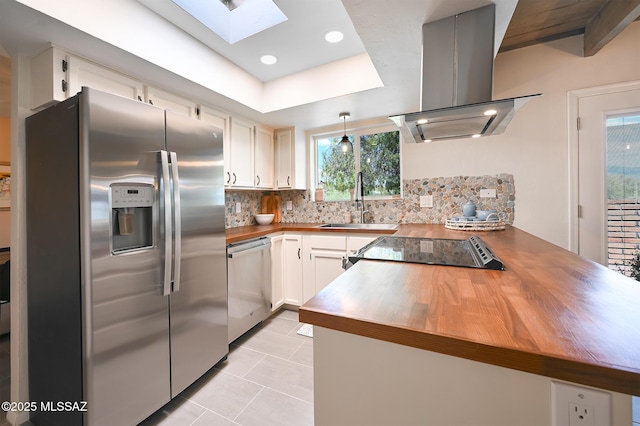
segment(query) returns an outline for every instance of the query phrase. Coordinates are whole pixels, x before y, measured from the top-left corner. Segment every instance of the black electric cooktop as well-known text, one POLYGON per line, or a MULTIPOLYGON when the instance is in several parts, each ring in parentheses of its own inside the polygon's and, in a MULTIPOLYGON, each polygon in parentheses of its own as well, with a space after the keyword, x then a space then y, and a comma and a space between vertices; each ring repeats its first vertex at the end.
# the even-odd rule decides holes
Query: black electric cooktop
POLYGON ((500 270, 504 270, 504 265, 478 236, 474 235, 467 240, 439 239, 389 236, 381 236, 348 257, 348 261, 353 264, 362 259, 441 265, 500 270))

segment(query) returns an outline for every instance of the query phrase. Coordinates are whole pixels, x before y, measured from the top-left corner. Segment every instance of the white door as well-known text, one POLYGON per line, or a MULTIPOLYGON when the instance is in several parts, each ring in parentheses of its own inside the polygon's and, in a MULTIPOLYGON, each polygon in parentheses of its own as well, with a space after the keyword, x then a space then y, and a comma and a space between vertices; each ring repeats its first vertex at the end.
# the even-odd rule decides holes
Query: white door
MULTIPOLYGON (((627 116, 627 123, 633 122, 631 117, 640 115, 640 85, 630 85, 614 91, 604 90, 599 93, 587 93, 577 99, 579 123, 577 155, 577 195, 577 232, 573 242, 579 254, 604 265, 609 265, 608 245, 609 237, 608 233, 609 171, 618 169, 618 153, 611 152, 613 140, 607 141, 607 136, 612 137, 612 125, 617 125, 617 119, 627 116), (608 164, 607 151, 609 145, 609 152, 611 164, 608 164)), ((624 236, 624 232, 614 233, 618 229, 613 229, 611 241, 616 244, 620 243, 622 248, 625 243, 618 238, 624 236)), ((630 150, 640 150, 640 141, 636 140, 636 145, 630 142, 623 145, 630 150)), ((628 165, 640 169, 640 164, 628 165)), ((635 157, 629 156, 630 160, 635 157)))

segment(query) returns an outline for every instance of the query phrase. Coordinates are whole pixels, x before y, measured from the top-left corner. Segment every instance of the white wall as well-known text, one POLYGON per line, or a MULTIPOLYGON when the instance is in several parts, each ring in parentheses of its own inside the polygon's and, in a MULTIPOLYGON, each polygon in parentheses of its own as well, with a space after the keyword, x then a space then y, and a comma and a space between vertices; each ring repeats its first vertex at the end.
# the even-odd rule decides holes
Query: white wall
POLYGON ((582 35, 508 52, 497 55, 494 68, 494 100, 543 92, 543 97, 532 100, 519 111, 504 134, 478 140, 460 140, 427 144, 408 144, 403 147, 403 164, 404 180, 428 177, 509 173, 514 175, 516 194, 515 226, 565 248, 569 248, 569 161, 567 92, 577 89, 640 80, 640 22, 635 22, 594 56, 586 58, 582 56, 582 35))

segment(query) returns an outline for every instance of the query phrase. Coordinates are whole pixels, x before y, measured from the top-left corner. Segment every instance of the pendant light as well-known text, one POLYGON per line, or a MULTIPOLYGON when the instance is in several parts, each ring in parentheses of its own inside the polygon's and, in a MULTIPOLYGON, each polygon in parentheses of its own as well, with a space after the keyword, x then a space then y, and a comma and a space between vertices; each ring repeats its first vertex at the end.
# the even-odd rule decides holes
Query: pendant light
POLYGON ((338 145, 343 153, 352 153, 353 151, 353 144, 350 142, 348 137, 346 133, 346 119, 350 117, 350 113, 346 112, 343 112, 339 114, 339 118, 342 118, 344 121, 344 135, 338 145))

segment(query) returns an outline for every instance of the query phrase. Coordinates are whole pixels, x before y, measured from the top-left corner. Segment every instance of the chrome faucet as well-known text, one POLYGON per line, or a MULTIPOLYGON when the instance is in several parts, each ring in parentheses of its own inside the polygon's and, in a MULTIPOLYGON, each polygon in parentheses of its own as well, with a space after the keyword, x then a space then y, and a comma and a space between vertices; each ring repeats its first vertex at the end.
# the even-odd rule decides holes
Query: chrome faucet
POLYGON ((356 192, 355 196, 356 210, 360 212, 360 223, 364 225, 364 215, 369 212, 365 210, 364 201, 364 191, 363 172, 357 172, 356 179, 355 187, 356 192))

